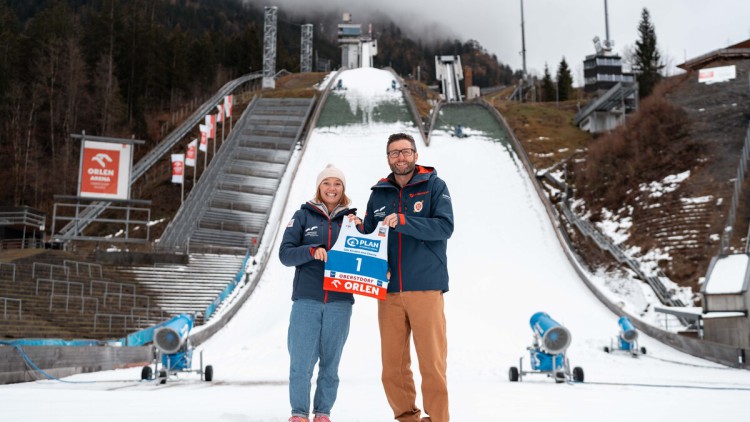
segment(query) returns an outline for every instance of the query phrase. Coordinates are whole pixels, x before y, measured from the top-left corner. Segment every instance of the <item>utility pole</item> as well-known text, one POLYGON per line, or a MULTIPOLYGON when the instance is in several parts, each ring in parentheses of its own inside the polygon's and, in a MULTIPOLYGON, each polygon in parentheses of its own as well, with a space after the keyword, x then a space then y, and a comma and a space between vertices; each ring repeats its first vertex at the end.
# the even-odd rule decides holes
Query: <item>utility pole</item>
POLYGON ((522 57, 522 79, 520 83, 519 96, 519 101, 523 102, 524 95, 523 90, 523 86, 525 82, 527 73, 526 62, 525 32, 524 12, 523 5, 523 0, 520 0, 521 12, 521 19, 522 41, 522 49, 521 53, 522 57))
POLYGON ((522 40, 522 52, 521 50, 522 58, 522 64, 523 76, 525 79, 527 73, 526 60, 525 34, 524 10, 523 5, 523 0, 520 0, 521 10, 521 18, 522 40))
POLYGON ((609 49, 610 46, 610 35, 609 31, 608 10, 608 5, 607 0, 604 0, 605 16, 605 33, 606 37, 605 44, 609 49))

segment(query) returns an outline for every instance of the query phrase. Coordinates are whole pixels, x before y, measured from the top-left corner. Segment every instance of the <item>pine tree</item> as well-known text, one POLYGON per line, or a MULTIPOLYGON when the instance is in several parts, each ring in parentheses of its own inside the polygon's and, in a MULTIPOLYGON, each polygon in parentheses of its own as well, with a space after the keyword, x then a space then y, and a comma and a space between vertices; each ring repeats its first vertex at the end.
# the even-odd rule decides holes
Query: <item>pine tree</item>
POLYGON ((547 63, 545 63, 544 74, 542 81, 542 101, 552 101, 556 99, 556 90, 555 85, 551 77, 547 63))
POLYGON ((559 65, 557 75, 557 79, 558 97, 559 101, 564 101, 568 100, 572 98, 573 90, 573 85, 572 87, 573 80, 571 72, 569 67, 564 57, 563 57, 559 65))
POLYGON ((642 98, 647 96, 652 92, 653 88, 661 78, 660 72, 664 67, 660 54, 657 48, 657 40, 654 26, 650 20, 650 14, 645 7, 642 11, 641 20, 639 24, 638 29, 640 39, 636 43, 634 59, 634 70, 637 74, 637 79, 639 86, 639 96, 642 98))

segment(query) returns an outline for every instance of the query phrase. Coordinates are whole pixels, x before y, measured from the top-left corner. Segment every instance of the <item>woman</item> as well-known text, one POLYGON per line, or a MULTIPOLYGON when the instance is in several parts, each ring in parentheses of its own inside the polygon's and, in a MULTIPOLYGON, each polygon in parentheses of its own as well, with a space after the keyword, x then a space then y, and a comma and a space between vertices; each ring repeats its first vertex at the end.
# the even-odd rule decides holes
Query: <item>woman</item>
POLYGON ((317 177, 317 187, 314 199, 302 205, 289 222, 285 231, 279 252, 280 261, 285 265, 296 267, 293 283, 292 306, 288 335, 288 347, 290 359, 289 391, 293 415, 288 422, 309 422, 311 382, 315 362, 319 365, 316 391, 313 402, 314 422, 330 422, 330 413, 336 398, 339 381, 338 368, 344 345, 347 339, 354 300, 352 294, 323 291, 324 270, 328 250, 334 245, 345 217, 361 222, 355 215, 356 209, 349 209, 350 200, 345 193, 345 177, 342 171, 329 164, 317 177))

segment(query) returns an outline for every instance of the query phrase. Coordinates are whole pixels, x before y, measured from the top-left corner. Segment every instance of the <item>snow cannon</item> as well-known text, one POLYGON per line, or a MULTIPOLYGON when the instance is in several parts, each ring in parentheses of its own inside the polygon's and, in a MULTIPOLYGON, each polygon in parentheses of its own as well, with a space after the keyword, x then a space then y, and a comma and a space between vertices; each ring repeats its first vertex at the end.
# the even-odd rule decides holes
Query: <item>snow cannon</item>
POLYGON ((630 320, 626 315, 619 318, 618 323, 620 330, 616 338, 611 339, 609 347, 605 346, 604 351, 608 353, 615 351, 623 351, 631 353, 632 357, 636 357, 640 354, 646 354, 646 347, 638 347, 638 333, 630 320))
POLYGON ((164 354, 174 354, 178 352, 188 339, 188 335, 193 326, 193 317, 185 314, 180 314, 169 321, 164 325, 155 329, 153 343, 164 354))
POLYGON ((620 340, 626 342, 630 343, 638 339, 638 333, 633 326, 631 322, 627 316, 623 316, 618 320, 618 324, 620 327, 620 332, 619 336, 620 340))
POLYGON ((530 353, 531 370, 525 371, 523 367, 523 356, 519 360, 519 367, 510 367, 509 372, 509 380, 513 382, 522 381, 524 375, 533 374, 542 374, 554 379, 558 384, 566 381, 583 382, 584 378, 583 368, 576 367, 571 371, 566 352, 571 342, 572 337, 570 331, 553 319, 547 314, 543 312, 537 312, 530 318, 530 325, 534 334, 532 346, 526 348, 530 353))
POLYGON ((196 370, 192 369, 193 348, 190 343, 189 334, 194 324, 194 316, 186 314, 180 314, 161 324, 155 328, 153 337, 154 351, 153 369, 149 365, 142 367, 141 380, 154 380, 154 374, 158 374, 159 384, 165 384, 170 377, 176 377, 179 372, 198 372, 201 376, 201 380, 212 381, 213 377, 213 366, 207 365, 204 371, 202 350, 200 354, 200 367, 196 370))
POLYGON ((537 312, 531 317, 530 322, 531 327, 535 334, 539 349, 545 353, 551 355, 558 355, 563 354, 570 344, 571 340, 571 335, 569 330, 561 325, 547 314, 543 312, 537 312))

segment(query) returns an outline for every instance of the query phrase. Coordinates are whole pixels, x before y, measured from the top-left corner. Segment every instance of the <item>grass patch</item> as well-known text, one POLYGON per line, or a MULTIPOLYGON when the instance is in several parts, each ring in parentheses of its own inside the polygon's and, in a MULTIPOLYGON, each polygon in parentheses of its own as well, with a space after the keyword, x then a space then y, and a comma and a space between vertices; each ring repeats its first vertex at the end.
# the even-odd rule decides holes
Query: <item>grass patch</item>
POLYGON ((573 119, 577 110, 577 103, 573 101, 559 103, 559 107, 554 103, 522 103, 504 100, 505 96, 497 94, 487 99, 503 115, 528 154, 531 161, 536 169, 546 169, 570 158, 578 152, 585 151, 589 144, 594 139, 592 135, 579 129, 573 123, 573 119))

